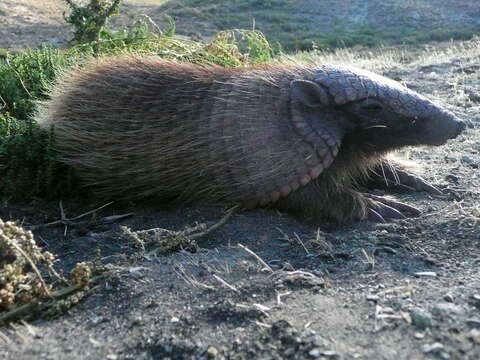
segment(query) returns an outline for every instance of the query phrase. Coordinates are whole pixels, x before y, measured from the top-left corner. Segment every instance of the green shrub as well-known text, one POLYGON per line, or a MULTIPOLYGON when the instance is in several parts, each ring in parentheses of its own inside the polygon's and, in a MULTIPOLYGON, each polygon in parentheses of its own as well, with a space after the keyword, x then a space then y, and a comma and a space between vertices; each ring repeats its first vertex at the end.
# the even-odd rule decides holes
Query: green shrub
POLYGON ((72 61, 68 56, 64 56, 57 50, 46 48, 35 51, 27 51, 23 54, 7 55, 0 63, 0 127, 0 171, 2 175, 0 183, 0 194, 9 197, 23 197, 57 195, 60 186, 65 186, 64 182, 65 176, 60 176, 60 167, 56 164, 52 134, 45 134, 32 119, 36 101, 46 98, 47 89, 60 69, 67 67, 72 61))
POLYGON ((33 196, 51 198, 61 195, 70 195, 73 184, 70 170, 56 161, 53 132, 46 133, 40 129, 34 121, 23 122, 12 118, 8 119, 10 115, 0 114, 0 129, 3 133, 10 123, 9 135, 0 135, 0 170, 2 174, 2 180, 0 184, 0 194, 9 198, 29 198, 33 196))
POLYGON ((121 0, 114 0, 110 1, 104 0, 90 0, 85 6, 81 6, 72 0, 64 0, 70 8, 71 12, 69 16, 65 18, 66 22, 74 26, 74 36, 71 43, 87 43, 97 41, 102 39, 102 35, 108 34, 108 30, 106 30, 105 26, 109 18, 114 15, 119 13, 121 0))
POLYGON ((3 60, 0 60, 0 92, 3 108, 0 112, 4 111, 8 111, 10 115, 18 119, 26 119, 32 114, 34 107, 34 101, 40 99, 45 98, 46 93, 46 89, 55 77, 57 71, 68 66, 73 63, 71 57, 62 55, 60 51, 49 48, 44 48, 34 51, 27 51, 21 54, 7 54, 3 60))

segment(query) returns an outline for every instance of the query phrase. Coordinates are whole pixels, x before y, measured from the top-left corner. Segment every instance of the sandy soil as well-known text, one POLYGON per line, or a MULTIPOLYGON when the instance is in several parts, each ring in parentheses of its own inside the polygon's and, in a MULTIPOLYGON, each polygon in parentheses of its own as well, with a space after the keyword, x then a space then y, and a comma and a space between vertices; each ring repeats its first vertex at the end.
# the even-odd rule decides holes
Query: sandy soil
MULTIPOLYGON (((383 53, 366 60, 340 52, 325 59, 334 62, 350 62, 382 72, 433 98, 443 101, 463 118, 471 120, 469 129, 458 138, 439 148, 415 148, 405 152, 409 158, 423 165, 424 177, 444 190, 445 197, 433 197, 425 193, 396 194, 397 198, 422 208, 422 217, 386 224, 358 223, 348 227, 312 226, 272 210, 256 210, 237 214, 223 227, 203 241, 197 253, 178 252, 168 256, 148 257, 130 263, 126 255, 135 252, 116 232, 119 225, 127 225, 135 229, 158 227, 177 229, 196 222, 214 223, 223 215, 222 209, 197 207, 175 211, 131 204, 109 207, 102 211, 104 216, 134 211, 135 216, 117 225, 68 229, 65 237, 63 228, 41 230, 34 233, 46 249, 60 255, 59 267, 68 270, 77 261, 95 258, 99 249, 103 262, 112 264, 115 275, 99 284, 93 293, 77 306, 54 319, 44 319, 0 329, 0 358, 5 359, 393 359, 480 359, 480 164, 480 45, 478 41, 430 47, 414 56, 396 51, 383 53), (245 245, 263 259, 274 271, 268 271, 236 244, 245 245), (227 288, 218 277, 232 286, 227 288)), ((0 206, 0 219, 23 219, 25 225, 44 223, 58 218, 58 204, 34 200, 27 203, 7 203, 0 206)), ((67 215, 74 216, 99 205, 92 202, 65 201, 67 215)))

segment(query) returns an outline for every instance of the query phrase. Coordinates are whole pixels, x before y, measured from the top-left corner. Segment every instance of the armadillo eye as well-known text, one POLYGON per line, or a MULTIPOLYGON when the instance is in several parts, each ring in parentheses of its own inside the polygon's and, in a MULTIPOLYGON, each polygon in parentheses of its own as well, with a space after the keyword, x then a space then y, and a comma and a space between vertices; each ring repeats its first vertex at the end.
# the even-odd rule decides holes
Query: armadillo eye
POLYGON ((375 103, 369 103, 371 104, 366 104, 362 106, 362 109, 369 111, 375 112, 380 111, 382 111, 382 105, 375 103))
POLYGON ((361 106, 363 110, 374 113, 382 111, 383 109, 382 105, 378 102, 373 100, 366 99, 368 100, 364 100, 361 106))
POLYGON ((376 104, 371 104, 367 106, 366 109, 370 111, 381 111, 382 109, 382 107, 380 105, 376 104))

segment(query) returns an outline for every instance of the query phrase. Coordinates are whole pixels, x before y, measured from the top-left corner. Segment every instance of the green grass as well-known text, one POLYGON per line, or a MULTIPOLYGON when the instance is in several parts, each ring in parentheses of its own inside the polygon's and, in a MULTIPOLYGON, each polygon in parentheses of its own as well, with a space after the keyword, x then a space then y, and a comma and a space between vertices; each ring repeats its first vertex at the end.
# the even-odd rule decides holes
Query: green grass
POLYGON ((99 56, 111 56, 116 54, 131 53, 159 56, 180 61, 201 64, 215 64, 223 66, 245 66, 270 61, 273 55, 273 50, 261 33, 253 31, 228 31, 217 34, 210 43, 205 44, 175 37, 169 32, 153 33, 145 23, 138 23, 128 30, 105 34, 101 42, 80 45, 64 50, 45 47, 38 50, 29 50, 22 53, 13 54, 6 52, 0 58, 0 122, 0 197, 5 198, 29 198, 34 197, 55 198, 73 195, 77 189, 74 174, 56 160, 54 132, 46 133, 39 128, 34 118, 36 102, 47 99, 49 87, 53 84, 57 75, 71 66, 80 66, 98 53, 99 56))
POLYGON ((400 28, 395 28, 390 30, 380 29, 369 23, 355 23, 339 20, 330 32, 320 32, 297 8, 298 4, 294 1, 276 0, 228 0, 220 2, 213 0, 183 0, 166 2, 159 10, 172 16, 178 21, 186 19, 183 23, 184 30, 194 31, 198 23, 210 23, 219 29, 230 29, 234 28, 249 29, 253 27, 262 32, 272 44, 280 44, 285 51, 309 50, 318 48, 323 49, 334 49, 340 47, 349 47, 357 45, 369 47, 383 45, 424 43, 433 40, 438 41, 454 39, 469 39, 479 32, 472 29, 464 28, 459 24, 457 28, 448 30, 440 28, 421 30, 409 25, 409 20, 405 18, 404 25, 400 28))

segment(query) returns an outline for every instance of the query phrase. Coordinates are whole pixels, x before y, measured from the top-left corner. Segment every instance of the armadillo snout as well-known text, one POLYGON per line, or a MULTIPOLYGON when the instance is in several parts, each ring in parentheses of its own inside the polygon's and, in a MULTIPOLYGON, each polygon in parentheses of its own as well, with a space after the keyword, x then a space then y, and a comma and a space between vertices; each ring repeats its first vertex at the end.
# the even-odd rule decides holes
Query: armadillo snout
POLYGON ((455 138, 461 133, 465 130, 466 126, 465 122, 455 117, 453 117, 453 119, 451 121, 451 125, 449 126, 450 134, 449 139, 453 139, 455 138))
POLYGON ((465 122, 461 120, 453 114, 449 113, 443 113, 437 120, 433 122, 432 127, 429 132, 431 139, 431 145, 440 145, 446 143, 448 140, 456 138, 457 136, 465 130, 466 126, 465 122))

